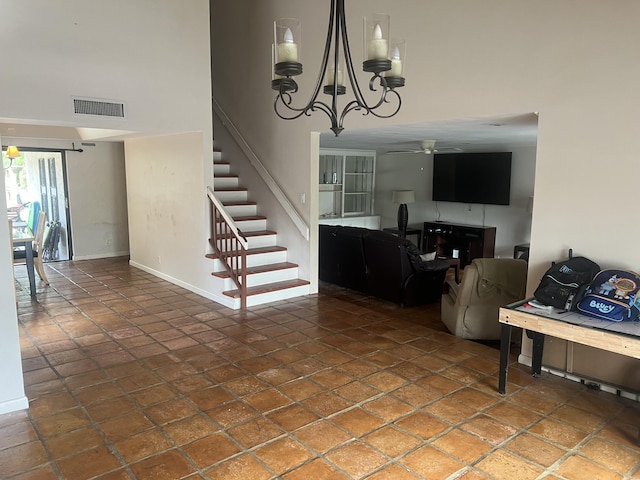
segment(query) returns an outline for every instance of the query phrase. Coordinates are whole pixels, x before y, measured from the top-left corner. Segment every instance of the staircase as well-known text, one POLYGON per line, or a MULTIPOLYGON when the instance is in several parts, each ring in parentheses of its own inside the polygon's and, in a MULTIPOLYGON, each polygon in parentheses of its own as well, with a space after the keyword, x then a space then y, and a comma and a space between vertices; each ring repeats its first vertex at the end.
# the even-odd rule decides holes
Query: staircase
MULTIPOLYGON (((267 218, 257 214, 257 204, 249 200, 248 190, 239 186, 239 178, 231 172, 231 164, 222 160, 221 151, 214 151, 214 196, 223 206, 227 214, 232 217, 235 225, 247 240, 246 263, 247 306, 253 306, 308 294, 310 281, 298 278, 298 265, 288 262, 287 248, 277 245, 277 232, 267 229, 267 218)), ((214 261, 213 274, 215 292, 222 292, 222 297, 229 300, 225 305, 235 309, 241 309, 241 291, 236 285, 215 252, 206 256, 214 261)))

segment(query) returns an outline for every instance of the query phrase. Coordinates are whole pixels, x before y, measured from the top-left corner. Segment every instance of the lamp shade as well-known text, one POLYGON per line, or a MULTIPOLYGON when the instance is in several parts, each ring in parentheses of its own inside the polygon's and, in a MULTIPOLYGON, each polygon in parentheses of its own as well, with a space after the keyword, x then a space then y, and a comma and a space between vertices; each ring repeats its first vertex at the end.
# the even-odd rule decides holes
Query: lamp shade
POLYGON ((398 191, 393 191, 392 196, 392 203, 401 204, 407 204, 415 202, 415 194, 413 190, 396 190, 398 191))
POLYGON ((20 156, 20 152, 16 146, 8 146, 6 150, 6 156, 11 159, 12 159, 16 158, 20 156))

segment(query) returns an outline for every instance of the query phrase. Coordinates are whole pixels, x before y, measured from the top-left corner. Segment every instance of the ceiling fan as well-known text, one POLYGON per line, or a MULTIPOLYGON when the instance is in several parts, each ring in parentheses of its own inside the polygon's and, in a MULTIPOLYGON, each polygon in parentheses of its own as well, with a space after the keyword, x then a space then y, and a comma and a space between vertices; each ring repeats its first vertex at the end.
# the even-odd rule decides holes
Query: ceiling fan
POLYGON ((446 151, 451 152, 460 152, 464 150, 456 147, 445 147, 435 148, 436 140, 424 140, 420 143, 421 147, 420 149, 415 149, 399 150, 386 152, 387 154, 408 153, 417 153, 424 154, 441 153, 446 151))

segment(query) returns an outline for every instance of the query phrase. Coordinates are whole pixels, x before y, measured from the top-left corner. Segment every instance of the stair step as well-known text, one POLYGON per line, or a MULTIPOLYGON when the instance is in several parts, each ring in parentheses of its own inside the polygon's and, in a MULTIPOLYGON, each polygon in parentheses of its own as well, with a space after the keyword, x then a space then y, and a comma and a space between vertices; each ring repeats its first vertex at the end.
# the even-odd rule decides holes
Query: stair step
POLYGON ((225 192, 247 192, 248 190, 247 188, 243 187, 223 187, 219 188, 214 188, 214 193, 225 192))
MULTIPOLYGON (((299 266, 293 263, 287 262, 281 262, 281 263, 262 265, 251 267, 247 267, 247 275, 249 275, 268 272, 288 269, 292 268, 296 268, 299 266)), ((225 271, 221 271, 219 272, 213 272, 212 275, 221 278, 228 278, 231 276, 225 271)))
MULTIPOLYGON (((252 296, 292 288, 309 285, 311 282, 301 279, 296 279, 292 280, 289 280, 256 286, 247 288, 247 295, 252 296)), ((239 288, 234 290, 224 291, 223 294, 233 298, 240 298, 240 292, 239 288)))
MULTIPOLYGON (((286 247, 278 246, 273 246, 271 247, 262 247, 247 249, 246 254, 248 255, 252 255, 268 253, 273 253, 277 252, 286 251, 287 249, 286 247)), ((218 257, 215 253, 205 254, 205 258, 213 259, 217 259, 218 257)))
POLYGON ((240 206, 253 206, 257 205, 257 202, 251 201, 225 201, 227 202, 222 202, 223 206, 227 207, 240 206))
MULTIPOLYGON (((278 232, 267 230, 261 230, 259 231, 242 231, 241 233, 246 237, 255 237, 271 235, 274 235, 278 232)), ((233 234, 222 234, 218 236, 220 239, 224 239, 233 234)))
POLYGON ((215 178, 230 178, 237 179, 238 177, 237 175, 233 174, 217 174, 216 173, 215 178))
POLYGON ((248 216, 234 216, 233 219, 235 222, 250 221, 261 220, 265 220, 268 218, 267 217, 259 215, 252 215, 248 216))

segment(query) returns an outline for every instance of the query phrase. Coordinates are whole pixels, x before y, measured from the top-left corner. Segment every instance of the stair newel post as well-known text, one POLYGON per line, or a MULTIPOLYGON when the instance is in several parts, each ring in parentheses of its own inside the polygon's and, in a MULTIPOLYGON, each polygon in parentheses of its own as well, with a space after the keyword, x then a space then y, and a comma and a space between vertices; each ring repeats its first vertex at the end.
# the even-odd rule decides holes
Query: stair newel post
POLYGON ((247 278, 246 255, 246 249, 241 247, 241 288, 240 286, 241 294, 241 309, 246 311, 247 305, 247 278))

